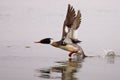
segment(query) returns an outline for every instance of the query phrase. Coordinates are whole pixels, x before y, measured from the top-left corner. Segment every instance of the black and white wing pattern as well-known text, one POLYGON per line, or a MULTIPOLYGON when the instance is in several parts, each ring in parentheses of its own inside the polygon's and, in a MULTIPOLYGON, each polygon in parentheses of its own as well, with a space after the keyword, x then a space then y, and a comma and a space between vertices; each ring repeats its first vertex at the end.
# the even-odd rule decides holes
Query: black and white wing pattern
POLYGON ((63 42, 68 43, 77 43, 82 42, 78 40, 75 34, 76 34, 76 32, 80 25, 81 21, 81 14, 79 10, 78 11, 76 16, 75 11, 73 7, 69 4, 68 7, 66 18, 64 22, 63 28, 63 32, 62 37, 63 42), (67 31, 65 30, 68 29, 67 31))

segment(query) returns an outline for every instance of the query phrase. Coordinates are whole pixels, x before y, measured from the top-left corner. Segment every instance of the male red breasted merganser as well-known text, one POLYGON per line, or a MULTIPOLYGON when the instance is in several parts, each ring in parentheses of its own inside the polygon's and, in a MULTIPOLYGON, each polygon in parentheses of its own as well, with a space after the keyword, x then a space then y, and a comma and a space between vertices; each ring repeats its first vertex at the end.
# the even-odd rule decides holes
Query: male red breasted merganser
POLYGON ((36 43, 49 44, 55 47, 60 48, 62 49, 70 52, 69 55, 70 58, 74 52, 75 53, 76 53, 80 55, 80 57, 84 58, 85 57, 86 57, 82 49, 78 44, 78 43, 82 42, 76 38, 75 34, 77 29, 78 29, 81 22, 81 14, 79 9, 76 15, 74 8, 69 4, 68 3, 68 8, 66 18, 63 25, 63 30, 62 37, 60 41, 54 41, 56 42, 51 41, 54 39, 50 38, 46 38, 41 40, 37 42, 34 43, 36 43))

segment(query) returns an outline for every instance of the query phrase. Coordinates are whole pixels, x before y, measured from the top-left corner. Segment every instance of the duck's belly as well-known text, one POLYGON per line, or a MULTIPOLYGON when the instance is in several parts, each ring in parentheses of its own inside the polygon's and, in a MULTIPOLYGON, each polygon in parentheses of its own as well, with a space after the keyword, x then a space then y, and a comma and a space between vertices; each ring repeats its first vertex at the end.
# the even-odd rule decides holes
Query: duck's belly
POLYGON ((60 46, 60 48, 65 50, 68 51, 72 52, 73 51, 78 51, 78 48, 72 45, 68 45, 64 46, 60 46))

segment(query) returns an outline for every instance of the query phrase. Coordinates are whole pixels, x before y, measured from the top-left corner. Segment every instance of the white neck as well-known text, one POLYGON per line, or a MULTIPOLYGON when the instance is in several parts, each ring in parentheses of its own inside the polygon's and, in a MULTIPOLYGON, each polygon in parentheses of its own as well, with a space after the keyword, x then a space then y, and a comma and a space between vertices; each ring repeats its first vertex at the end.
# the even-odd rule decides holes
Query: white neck
POLYGON ((51 45, 54 41, 52 38, 50 41, 50 43, 51 45))

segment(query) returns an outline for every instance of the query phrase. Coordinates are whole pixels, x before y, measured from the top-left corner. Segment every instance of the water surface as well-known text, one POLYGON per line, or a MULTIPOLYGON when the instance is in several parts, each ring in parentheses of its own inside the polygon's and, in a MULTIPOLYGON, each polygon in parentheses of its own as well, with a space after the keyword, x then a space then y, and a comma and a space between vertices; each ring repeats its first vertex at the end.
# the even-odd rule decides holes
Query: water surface
POLYGON ((120 9, 119 0, 0 0, 0 80, 120 80, 120 75, 119 77, 120 69, 119 70, 120 62, 120 57, 119 59, 120 51, 120 36, 119 38, 120 30, 120 9), (43 38, 50 37, 56 40, 61 39, 62 28, 63 24, 66 14, 68 3, 74 6, 75 10, 81 10, 82 18, 80 28, 78 31, 78 37, 82 42, 80 45, 83 49, 86 55, 95 57, 89 57, 84 59, 80 61, 76 61, 74 56, 70 62, 68 55, 68 52, 52 47, 49 45, 42 45, 32 43, 43 38), (106 52, 103 50, 112 50, 116 53, 114 57, 106 57, 106 52))
POLYGON ((25 79, 34 80, 69 80, 86 80, 90 79, 95 80, 119 80, 120 78, 119 74, 120 72, 119 65, 120 67, 120 57, 117 56, 113 58, 108 58, 104 57, 104 58, 99 56, 84 58, 86 59, 78 61, 74 58, 71 59, 71 60, 67 57, 60 60, 59 61, 57 57, 27 57, 9 56, 1 56, 0 59, 0 64, 1 62, 0 69, 0 79, 3 80, 20 80, 18 79, 27 80, 25 79))

